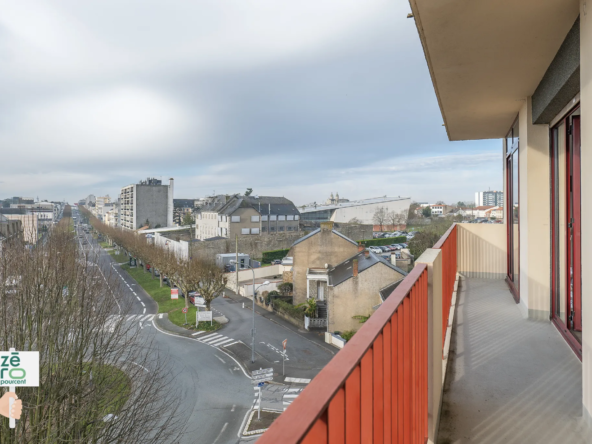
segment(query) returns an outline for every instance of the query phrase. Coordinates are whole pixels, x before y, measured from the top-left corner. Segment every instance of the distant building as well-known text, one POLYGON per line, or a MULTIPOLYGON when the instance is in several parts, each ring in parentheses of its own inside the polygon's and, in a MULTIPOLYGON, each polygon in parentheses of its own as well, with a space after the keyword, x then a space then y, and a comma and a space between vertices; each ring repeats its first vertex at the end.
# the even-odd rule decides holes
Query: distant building
POLYGON ((452 207, 448 205, 442 204, 433 204, 435 205, 430 205, 431 213, 433 215, 445 215, 449 213, 452 209, 452 207))
POLYGON ((175 225, 182 225, 183 220, 186 214, 191 214, 195 211, 197 199, 173 199, 173 221, 175 225))
POLYGON ((382 209, 387 213, 393 212, 398 214, 403 213, 407 216, 411 200, 410 198, 392 197, 382 197, 350 201, 346 199, 340 199, 338 195, 337 198, 333 199, 334 203, 318 205, 314 203, 300 208, 302 220, 319 222, 328 221, 345 223, 353 221, 364 224, 374 224, 374 216, 377 210, 382 209))
POLYGON ((210 197, 197 212, 196 225, 196 237, 201 240, 205 240, 215 237, 232 238, 236 235, 263 235, 299 231, 300 212, 291 201, 283 197, 257 196, 245 196, 237 194, 234 195, 219 195, 210 197))
POLYGON ((2 246, 3 242, 22 237, 22 221, 18 220, 12 220, 1 214, 0 215, 0 256, 2 253, 2 246))
POLYGON ((136 230, 148 224, 150 228, 169 227, 173 227, 173 207, 174 179, 170 178, 169 185, 163 185, 161 180, 149 178, 147 180, 121 188, 120 203, 121 208, 119 225, 125 229, 136 230))
POLYGON ((475 192, 475 207, 486 206, 498 206, 503 207, 504 202, 503 195, 503 191, 485 191, 481 192, 475 192))

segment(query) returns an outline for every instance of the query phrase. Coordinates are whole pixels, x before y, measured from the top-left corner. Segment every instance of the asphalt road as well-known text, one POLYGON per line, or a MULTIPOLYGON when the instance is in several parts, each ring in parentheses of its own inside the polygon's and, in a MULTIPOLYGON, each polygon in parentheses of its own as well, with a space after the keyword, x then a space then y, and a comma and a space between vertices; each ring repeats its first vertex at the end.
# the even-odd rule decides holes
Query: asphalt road
POLYGON ((333 357, 337 350, 323 342, 319 335, 303 331, 260 307, 256 307, 256 363, 250 363, 251 352, 252 302, 229 291, 230 298, 216 298, 211 305, 215 316, 224 315, 230 321, 215 334, 200 334, 192 338, 176 336, 159 329, 151 319, 151 315, 157 316, 158 306, 135 280, 119 267, 109 254, 89 235, 83 234, 87 244, 80 244, 81 249, 92 250, 94 259, 106 279, 117 284, 112 293, 125 313, 121 318, 121 322, 134 322, 140 330, 140 335, 159 357, 173 363, 175 368, 174 385, 183 388, 184 395, 180 401, 182 414, 186 417, 188 432, 182 443, 193 443, 220 444, 252 441, 257 437, 241 438, 241 433, 251 409, 260 405, 264 408, 279 410, 285 409, 307 384, 326 364, 333 357), (249 377, 250 370, 262 367, 274 367, 274 382, 286 385, 267 385, 262 388, 261 401, 249 377), (288 340, 285 355, 281 344, 284 339, 288 340), (282 364, 285 364, 285 375, 282 374, 282 364))
POLYGON ((150 315, 157 315, 157 305, 129 275, 121 270, 113 261, 110 255, 100 248, 91 236, 87 236, 88 248, 93 248, 97 253, 97 262, 106 278, 114 273, 122 283, 115 293, 122 307, 129 307, 129 311, 121 318, 121 322, 134 322, 141 330, 139 339, 145 338, 145 342, 150 344, 155 354, 173 364, 175 371, 173 384, 183 389, 184 395, 179 401, 181 405, 180 412, 186 417, 187 433, 181 443, 202 443, 221 444, 248 441, 239 439, 239 435, 246 416, 253 406, 254 396, 253 385, 240 366, 229 356, 218 349, 196 340, 172 335, 157 329, 153 322, 144 319, 150 315), (128 320, 130 316, 135 316, 132 320, 128 320))

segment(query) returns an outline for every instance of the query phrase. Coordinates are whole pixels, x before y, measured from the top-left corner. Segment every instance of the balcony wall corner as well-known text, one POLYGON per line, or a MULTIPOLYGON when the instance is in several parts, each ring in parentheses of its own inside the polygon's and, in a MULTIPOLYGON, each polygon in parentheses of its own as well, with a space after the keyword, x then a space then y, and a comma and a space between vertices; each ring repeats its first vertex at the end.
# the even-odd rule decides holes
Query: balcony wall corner
POLYGON ((428 273, 428 377, 430 382, 428 386, 428 442, 437 442, 437 438, 442 400, 442 363, 443 349, 442 324, 442 251, 438 249, 427 249, 414 263, 419 264, 426 264, 428 273))

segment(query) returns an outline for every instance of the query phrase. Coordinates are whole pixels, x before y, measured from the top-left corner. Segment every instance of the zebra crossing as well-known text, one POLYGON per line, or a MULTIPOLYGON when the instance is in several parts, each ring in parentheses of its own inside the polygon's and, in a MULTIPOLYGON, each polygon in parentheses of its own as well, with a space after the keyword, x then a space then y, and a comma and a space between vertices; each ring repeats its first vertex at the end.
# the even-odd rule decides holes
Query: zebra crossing
POLYGON ((216 347, 233 345, 239 341, 220 334, 206 332, 204 331, 199 331, 192 334, 192 336, 196 336, 196 340, 203 343, 216 347))
POLYGON ((303 389, 304 388, 290 388, 284 393, 283 398, 283 410, 285 411, 294 400, 300 393, 303 389))
POLYGON ((109 331, 113 332, 116 325, 121 321, 126 322, 130 321, 135 322, 141 322, 150 321, 157 315, 153 314, 148 315, 144 314, 138 314, 136 315, 112 315, 108 316, 107 320, 106 320, 104 328, 109 331))

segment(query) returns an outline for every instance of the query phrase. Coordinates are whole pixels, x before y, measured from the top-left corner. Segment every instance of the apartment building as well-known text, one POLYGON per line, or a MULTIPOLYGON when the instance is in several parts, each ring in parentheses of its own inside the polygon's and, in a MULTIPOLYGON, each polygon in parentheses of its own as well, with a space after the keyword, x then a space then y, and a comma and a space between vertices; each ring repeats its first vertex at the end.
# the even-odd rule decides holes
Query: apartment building
POLYGON ((499 139, 503 170, 504 224, 455 224, 435 246, 416 259, 415 267, 385 302, 260 439, 259 443, 395 442, 414 443, 474 442, 591 443, 592 435, 592 273, 592 229, 584 222, 592 217, 592 163, 592 12, 587 0, 534 0, 485 2, 410 0, 410 18, 415 22, 449 140, 499 139))
POLYGON ((232 238, 236 235, 262 235, 298 232, 299 228, 300 213, 294 204, 289 200, 283 197, 257 196, 245 196, 237 194, 235 195, 224 195, 214 196, 198 210, 196 222, 196 237, 201 240, 217 237, 232 238))
POLYGON ((145 180, 122 188, 119 199, 121 208, 119 223, 121 227, 132 230, 135 230, 147 225, 151 228, 169 227, 173 226, 173 207, 174 179, 170 177, 169 185, 163 185, 160 179, 149 178, 145 180))
POLYGON ((480 192, 475 192, 475 206, 479 207, 480 206, 503 206, 504 197, 503 196, 503 191, 484 191, 480 192))

